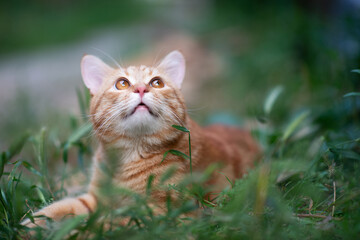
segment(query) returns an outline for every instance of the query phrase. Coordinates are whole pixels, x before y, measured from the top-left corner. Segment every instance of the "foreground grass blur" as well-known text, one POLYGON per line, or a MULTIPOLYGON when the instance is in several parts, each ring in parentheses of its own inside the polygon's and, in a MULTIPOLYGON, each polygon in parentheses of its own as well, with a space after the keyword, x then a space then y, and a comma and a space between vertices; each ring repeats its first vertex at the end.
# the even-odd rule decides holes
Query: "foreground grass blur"
MULTIPOLYGON (((82 216, 68 219, 60 223, 49 224, 47 229, 38 228, 33 235, 38 239, 118 239, 124 237, 128 239, 167 239, 171 238, 222 239, 237 239, 241 238, 260 239, 289 239, 318 238, 337 239, 341 238, 354 239, 358 236, 360 225, 360 189, 358 185, 359 173, 359 139, 348 137, 340 131, 324 133, 321 129, 321 118, 329 118, 309 107, 298 113, 293 113, 293 117, 282 126, 273 127, 271 113, 282 98, 279 88, 274 88, 265 100, 263 117, 254 133, 264 147, 264 157, 248 175, 223 190, 219 197, 211 202, 203 197, 208 190, 202 186, 208 174, 217 169, 211 169, 202 175, 191 175, 176 186, 163 186, 164 191, 177 191, 181 197, 176 204, 168 201, 166 215, 153 215, 148 201, 149 195, 144 196, 120 189, 104 189, 104 196, 119 197, 125 195, 133 199, 133 204, 113 210, 102 207, 88 217, 82 216), (128 225, 119 225, 119 219, 131 219, 128 225), (200 216, 188 215, 196 209, 200 212, 200 216)), ((26 217, 30 217, 33 211, 67 195, 63 187, 66 182, 64 175, 85 170, 80 168, 66 173, 68 151, 78 151, 80 167, 83 156, 92 154, 89 139, 90 129, 85 122, 74 124, 73 134, 60 145, 53 144, 48 130, 43 129, 38 133, 27 133, 1 155, 1 177, 0 216, 2 220, 0 226, 2 239, 19 239, 31 231, 18 223, 26 217), (63 158, 62 175, 53 175, 48 172, 48 163, 49 153, 63 158), (32 153, 19 158, 22 150, 29 146, 33 147, 32 153)), ((340 108, 357 95, 351 94, 339 102, 340 108)), ((341 121, 349 115, 336 115, 332 121, 341 121)), ((148 193, 152 190, 150 178, 148 193)))

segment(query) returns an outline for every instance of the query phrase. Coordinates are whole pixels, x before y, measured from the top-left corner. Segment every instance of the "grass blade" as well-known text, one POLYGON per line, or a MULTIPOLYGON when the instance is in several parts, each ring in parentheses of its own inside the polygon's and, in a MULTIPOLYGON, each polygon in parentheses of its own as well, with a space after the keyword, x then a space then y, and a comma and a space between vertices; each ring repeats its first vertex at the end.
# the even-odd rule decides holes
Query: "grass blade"
POLYGON ((190 160, 190 157, 187 155, 177 150, 169 150, 170 153, 174 155, 179 156, 187 160, 190 160))
POLYGON ((68 234, 82 222, 83 222, 86 217, 86 216, 81 215, 67 220, 62 226, 59 231, 58 231, 52 235, 50 235, 48 239, 56 240, 60 240, 65 238, 67 234, 68 234))
POLYGON ((276 87, 272 89, 272 90, 267 97, 265 101, 264 107, 264 111, 266 115, 269 115, 272 109, 275 102, 279 96, 283 91, 284 90, 283 86, 276 86, 276 87))
POLYGON ((1 155, 0 162, 0 180, 1 178, 1 177, 3 173, 5 165, 7 161, 6 153, 4 151, 1 155))
POLYGON ((360 92, 351 92, 349 93, 348 93, 343 96, 344 98, 354 96, 360 96, 360 92))
POLYGON ((63 152, 63 160, 66 164, 67 163, 68 153, 69 148, 75 144, 79 141, 84 137, 88 135, 92 130, 92 125, 93 124, 89 123, 87 124, 86 124, 77 129, 74 133, 72 133, 64 145, 63 152))
POLYGON ((283 136, 282 137, 282 141, 286 141, 290 136, 298 127, 310 114, 310 111, 304 111, 299 115, 289 124, 284 132, 283 136))
POLYGON ((21 136, 21 137, 11 144, 9 149, 6 154, 7 154, 7 159, 10 159, 16 155, 20 153, 23 147, 29 138, 30 135, 29 132, 26 132, 25 134, 21 136))
POLYGON ((26 161, 22 161, 22 165, 31 172, 41 177, 43 176, 40 172, 35 169, 30 163, 26 161))
MULTIPOLYGON (((184 155, 190 160, 190 172, 192 175, 192 166, 191 149, 191 139, 190 130, 189 130, 186 128, 182 126, 174 125, 171 126, 174 127, 174 128, 183 132, 185 132, 189 134, 189 141, 188 139, 189 147, 189 155, 188 157, 185 153, 184 155)), ((172 151, 177 151, 175 150, 169 150, 172 151)), ((179 154, 178 152, 177 154, 179 154)), ((183 155, 182 157, 184 157, 183 155)))
POLYGON ((182 126, 174 125, 172 125, 172 127, 183 132, 190 133, 190 131, 186 128, 182 126))

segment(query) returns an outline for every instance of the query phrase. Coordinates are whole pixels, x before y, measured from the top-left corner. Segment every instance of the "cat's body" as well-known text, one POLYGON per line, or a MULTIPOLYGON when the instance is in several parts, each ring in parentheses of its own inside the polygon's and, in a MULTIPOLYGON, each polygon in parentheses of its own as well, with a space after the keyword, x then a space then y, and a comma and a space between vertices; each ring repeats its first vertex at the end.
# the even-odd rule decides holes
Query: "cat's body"
MULTIPOLYGON (((176 168, 174 175, 167 182, 171 184, 177 184, 190 170, 190 160, 169 153, 162 162, 164 153, 169 150, 176 150, 189 155, 189 144, 188 133, 177 130, 171 125, 178 125, 183 126, 190 130, 191 140, 192 172, 201 172, 212 164, 218 164, 219 169, 212 176, 208 182, 212 187, 212 191, 219 192, 228 182, 227 178, 233 181, 241 176, 252 164, 260 149, 247 131, 221 125, 215 125, 203 128, 190 119, 186 112, 186 107, 180 91, 181 84, 185 74, 185 62, 181 53, 174 51, 165 57, 158 67, 144 67, 146 66, 112 69, 96 57, 90 56, 85 56, 82 61, 82 74, 85 84, 90 90, 92 96, 90 111, 90 117, 99 142, 98 148, 94 157, 93 171, 88 193, 76 198, 65 199, 54 203, 36 213, 36 215, 44 215, 57 220, 69 214, 86 214, 94 210, 99 202, 105 202, 109 204, 115 204, 116 200, 104 201, 101 191, 109 178, 112 185, 128 188, 140 194, 145 193, 149 176, 155 175, 154 185, 156 185, 160 176, 172 166, 176 168)), ((156 211, 161 212, 161 206, 165 201, 166 196, 164 192, 154 191, 153 198, 159 207, 156 211)), ((32 226, 28 219, 24 224, 32 226)), ((43 224, 42 220, 37 220, 36 224, 43 224)))

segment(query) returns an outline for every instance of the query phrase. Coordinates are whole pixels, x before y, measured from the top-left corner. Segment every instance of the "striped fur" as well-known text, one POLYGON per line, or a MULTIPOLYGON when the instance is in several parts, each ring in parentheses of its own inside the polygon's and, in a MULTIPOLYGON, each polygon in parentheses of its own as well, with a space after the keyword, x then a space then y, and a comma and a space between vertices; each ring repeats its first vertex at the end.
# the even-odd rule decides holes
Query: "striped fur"
MULTIPOLYGON (((96 207, 97 203, 102 202, 112 207, 128 203, 125 199, 104 199, 102 192, 104 185, 110 183, 116 186, 124 187, 141 194, 145 194, 148 177, 155 174, 154 184, 158 184, 159 178, 170 166, 176 166, 176 172, 168 182, 177 184, 189 171, 189 161, 175 155, 168 155, 165 161, 161 163, 165 152, 173 148, 188 155, 188 134, 172 128, 172 124, 185 126, 191 131, 192 163, 193 171, 202 171, 211 164, 218 163, 221 168, 221 172, 233 181, 243 175, 252 164, 260 149, 247 131, 231 127, 216 125, 203 128, 190 119, 186 112, 186 106, 180 90, 177 86, 178 82, 174 83, 166 69, 161 64, 157 67, 133 66, 126 68, 113 69, 106 66, 107 72, 102 78, 101 86, 97 89, 91 89, 91 92, 95 92, 92 97, 90 109, 90 116, 99 144, 98 148, 94 157, 93 171, 88 193, 77 198, 61 200, 39 211, 36 215, 45 215, 56 220, 70 214, 84 214, 93 211, 96 207), (115 86, 116 82, 121 76, 129 79, 130 87, 124 90, 118 90, 115 86), (153 88, 149 83, 153 77, 160 77, 166 85, 162 88, 153 88), (145 103, 149 111, 134 111, 140 102, 145 103), (146 91, 142 97, 136 92, 139 86, 144 86, 146 91)), ((212 190, 219 191, 227 184, 227 179, 221 174, 215 172, 208 183, 217 187, 212 190)), ((162 204, 165 200, 164 194, 160 192, 154 192, 154 202, 162 204)), ((25 224, 31 225, 28 219, 25 224)))

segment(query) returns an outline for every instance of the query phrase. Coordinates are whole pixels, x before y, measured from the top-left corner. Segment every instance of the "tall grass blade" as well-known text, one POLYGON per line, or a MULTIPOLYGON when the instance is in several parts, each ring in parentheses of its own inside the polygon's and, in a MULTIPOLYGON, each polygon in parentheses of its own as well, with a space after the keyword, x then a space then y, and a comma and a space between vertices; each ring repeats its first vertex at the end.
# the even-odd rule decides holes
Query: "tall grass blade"
MULTIPOLYGON (((191 137, 190 130, 189 130, 186 128, 182 126, 174 125, 172 125, 172 127, 183 132, 185 132, 189 134, 188 137, 189 151, 189 155, 188 157, 190 161, 190 172, 192 175, 192 165, 191 150, 191 137)), ((186 156, 188 155, 183 154, 186 156)))
POLYGON ((7 155, 7 159, 10 159, 16 155, 20 153, 23 147, 29 138, 30 134, 29 132, 24 133, 21 137, 16 140, 10 145, 9 149, 6 153, 7 155))
POLYGON ((5 165, 7 162, 6 152, 2 152, 0 159, 0 180, 3 174, 5 165))
POLYGON ((66 164, 67 163, 68 157, 68 152, 69 148, 76 144, 78 142, 84 137, 88 135, 89 135, 92 130, 92 124, 90 123, 88 123, 78 128, 74 133, 73 132, 65 143, 63 149, 63 160, 66 164))

